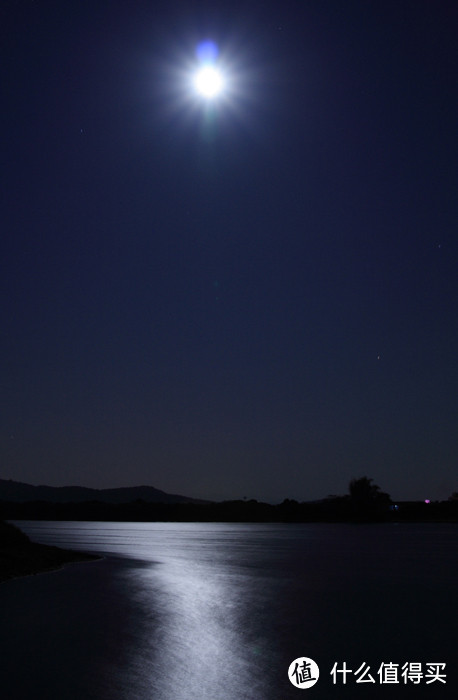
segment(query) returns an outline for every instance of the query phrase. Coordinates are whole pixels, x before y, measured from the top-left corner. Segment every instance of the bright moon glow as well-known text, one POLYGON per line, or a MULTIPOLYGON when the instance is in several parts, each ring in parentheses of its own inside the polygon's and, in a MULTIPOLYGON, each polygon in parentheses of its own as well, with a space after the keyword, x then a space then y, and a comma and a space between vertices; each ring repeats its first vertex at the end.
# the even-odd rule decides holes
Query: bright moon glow
POLYGON ((205 66, 196 73, 194 79, 194 85, 198 93, 205 98, 213 98, 220 94, 224 87, 224 83, 222 75, 217 69, 210 66, 205 66))

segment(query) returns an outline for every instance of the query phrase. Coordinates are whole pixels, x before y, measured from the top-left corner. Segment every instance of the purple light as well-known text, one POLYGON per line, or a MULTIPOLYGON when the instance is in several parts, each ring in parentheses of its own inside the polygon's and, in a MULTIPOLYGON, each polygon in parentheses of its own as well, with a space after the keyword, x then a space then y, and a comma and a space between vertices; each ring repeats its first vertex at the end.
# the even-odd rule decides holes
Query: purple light
POLYGON ((199 43, 196 49, 196 53, 201 63, 206 64, 210 64, 214 63, 217 57, 219 52, 216 43, 210 40, 206 40, 199 43))
POLYGON ((430 499, 425 499, 424 503, 425 502, 427 504, 431 503, 430 502, 430 499))

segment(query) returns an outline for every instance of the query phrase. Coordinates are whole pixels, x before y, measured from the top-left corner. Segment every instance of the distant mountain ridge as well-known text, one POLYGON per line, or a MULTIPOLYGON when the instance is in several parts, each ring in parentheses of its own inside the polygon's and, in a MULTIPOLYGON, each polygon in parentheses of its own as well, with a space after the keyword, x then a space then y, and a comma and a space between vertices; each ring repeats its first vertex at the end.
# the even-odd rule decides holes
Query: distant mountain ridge
POLYGON ((0 479, 0 501, 4 501, 22 503, 36 501, 44 501, 54 503, 81 503, 93 501, 116 504, 121 503, 128 503, 139 500, 151 503, 205 503, 206 501, 191 498, 175 494, 170 494, 150 486, 125 487, 106 489, 95 489, 77 486, 71 486, 55 487, 43 485, 36 486, 22 482, 0 479))

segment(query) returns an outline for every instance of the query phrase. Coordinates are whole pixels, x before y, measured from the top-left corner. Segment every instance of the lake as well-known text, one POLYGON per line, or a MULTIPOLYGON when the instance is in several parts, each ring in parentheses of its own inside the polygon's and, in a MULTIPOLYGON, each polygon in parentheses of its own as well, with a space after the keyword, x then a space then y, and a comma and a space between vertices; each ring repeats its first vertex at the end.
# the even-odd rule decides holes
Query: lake
MULTIPOLYGON (((17 522, 34 541, 103 554, 103 561, 69 565, 63 571, 8 581, 0 587, 1 615, 0 696, 10 700, 244 700, 283 700, 304 697, 303 690, 316 700, 344 698, 457 698, 456 666, 458 607, 456 565, 458 546, 457 524, 283 524, 39 522, 17 522), (289 665, 300 656, 313 659, 319 665, 319 679, 313 687, 294 687, 288 678, 289 665)), ((307 667, 300 663, 298 668, 307 678, 307 667)))

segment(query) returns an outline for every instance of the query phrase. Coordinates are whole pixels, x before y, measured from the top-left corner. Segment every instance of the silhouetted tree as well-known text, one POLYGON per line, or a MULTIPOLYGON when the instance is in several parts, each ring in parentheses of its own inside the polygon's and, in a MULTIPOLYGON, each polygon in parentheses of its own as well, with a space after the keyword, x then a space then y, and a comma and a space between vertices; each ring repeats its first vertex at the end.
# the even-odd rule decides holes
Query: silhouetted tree
POLYGON ((373 483, 373 479, 364 476, 359 478, 354 478, 350 481, 349 486, 351 508, 354 516, 358 519, 369 520, 377 520, 382 519, 388 515, 388 507, 391 501, 390 497, 388 494, 381 491, 379 486, 373 483))
POLYGON ((379 499, 383 495, 388 495, 382 493, 379 486, 373 483, 373 479, 364 476, 357 479, 353 478, 349 484, 349 491, 352 499, 360 501, 374 501, 379 499))

